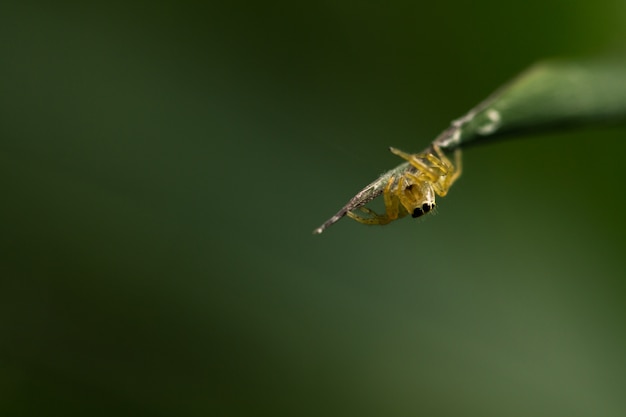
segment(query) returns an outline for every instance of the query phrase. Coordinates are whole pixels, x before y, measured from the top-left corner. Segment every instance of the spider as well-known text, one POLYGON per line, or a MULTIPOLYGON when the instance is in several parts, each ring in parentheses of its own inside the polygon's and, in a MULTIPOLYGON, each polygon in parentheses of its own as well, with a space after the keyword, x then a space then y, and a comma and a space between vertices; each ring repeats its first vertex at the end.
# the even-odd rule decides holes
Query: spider
POLYGON ((392 175, 383 191, 386 213, 381 215, 366 207, 359 208, 366 216, 359 215, 351 211, 347 213, 349 217, 361 223, 384 225, 410 214, 414 218, 422 216, 433 210, 435 206, 435 194, 442 197, 446 195, 452 184, 458 179, 462 172, 461 155, 461 150, 457 148, 455 152, 455 164, 451 162, 438 145, 432 145, 432 150, 416 154, 408 154, 398 149, 390 147, 391 152, 408 161, 412 167, 400 175, 392 175))

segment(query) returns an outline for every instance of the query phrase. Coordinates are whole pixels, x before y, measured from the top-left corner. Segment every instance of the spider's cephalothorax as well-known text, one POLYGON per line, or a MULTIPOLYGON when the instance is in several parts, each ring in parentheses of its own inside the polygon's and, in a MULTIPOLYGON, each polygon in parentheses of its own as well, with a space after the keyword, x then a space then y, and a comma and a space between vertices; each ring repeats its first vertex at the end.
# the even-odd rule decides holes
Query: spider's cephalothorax
POLYGON ((399 175, 391 176, 383 192, 384 201, 386 210, 385 214, 381 215, 366 207, 358 208, 365 216, 348 211, 348 216, 357 221, 366 224, 378 224, 383 225, 409 214, 414 218, 419 217, 433 210, 435 206, 435 194, 444 197, 451 186, 461 174, 461 152, 459 148, 455 152, 455 161, 454 165, 437 145, 433 145, 431 151, 414 154, 408 154, 395 148, 390 148, 391 152, 410 162, 410 169, 399 175))

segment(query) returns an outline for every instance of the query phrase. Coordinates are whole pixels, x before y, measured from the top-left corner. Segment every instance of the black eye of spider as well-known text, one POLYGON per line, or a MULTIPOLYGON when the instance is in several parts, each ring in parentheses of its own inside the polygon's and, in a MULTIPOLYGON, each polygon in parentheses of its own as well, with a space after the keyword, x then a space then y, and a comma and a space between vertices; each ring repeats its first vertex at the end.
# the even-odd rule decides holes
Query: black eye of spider
POLYGON ((415 208, 412 214, 412 217, 415 218, 419 217, 425 214, 424 210, 420 207, 416 207, 418 208, 415 208))
POLYGON ((412 217, 415 218, 419 217, 431 211, 434 206, 434 204, 429 203, 425 203, 420 207, 416 207, 412 213, 412 217))

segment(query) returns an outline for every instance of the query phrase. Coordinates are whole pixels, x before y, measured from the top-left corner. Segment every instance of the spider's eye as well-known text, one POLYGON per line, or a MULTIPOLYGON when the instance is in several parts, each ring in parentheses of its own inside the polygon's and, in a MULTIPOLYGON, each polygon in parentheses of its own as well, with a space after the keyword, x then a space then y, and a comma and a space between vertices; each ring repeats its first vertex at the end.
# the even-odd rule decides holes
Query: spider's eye
POLYGON ((431 211, 435 204, 431 203, 425 203, 420 207, 416 207, 412 213, 412 217, 415 218, 419 217, 431 211))
POLYGON ((421 216, 425 214, 424 210, 420 207, 416 207, 413 212, 412 215, 413 218, 416 218, 421 216))

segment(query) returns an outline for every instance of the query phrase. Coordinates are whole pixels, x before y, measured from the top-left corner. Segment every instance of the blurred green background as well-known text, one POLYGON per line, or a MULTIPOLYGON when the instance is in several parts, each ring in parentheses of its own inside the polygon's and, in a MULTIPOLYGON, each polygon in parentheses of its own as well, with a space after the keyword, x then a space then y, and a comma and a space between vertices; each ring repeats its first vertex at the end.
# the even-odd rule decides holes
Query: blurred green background
POLYGON ((189 416, 622 416, 626 415, 626 270, 626 197, 621 157, 626 152, 625 129, 613 128, 537 136, 470 148, 464 152, 465 173, 433 215, 421 221, 405 219, 384 227, 367 227, 345 219, 318 237, 310 233, 380 173, 401 162, 387 151, 389 145, 419 152, 450 122, 533 62, 548 57, 582 57, 625 52, 626 3, 621 0, 521 2, 253 2, 180 2, 164 3, 2 2, 0 17, 0 415, 189 416))

